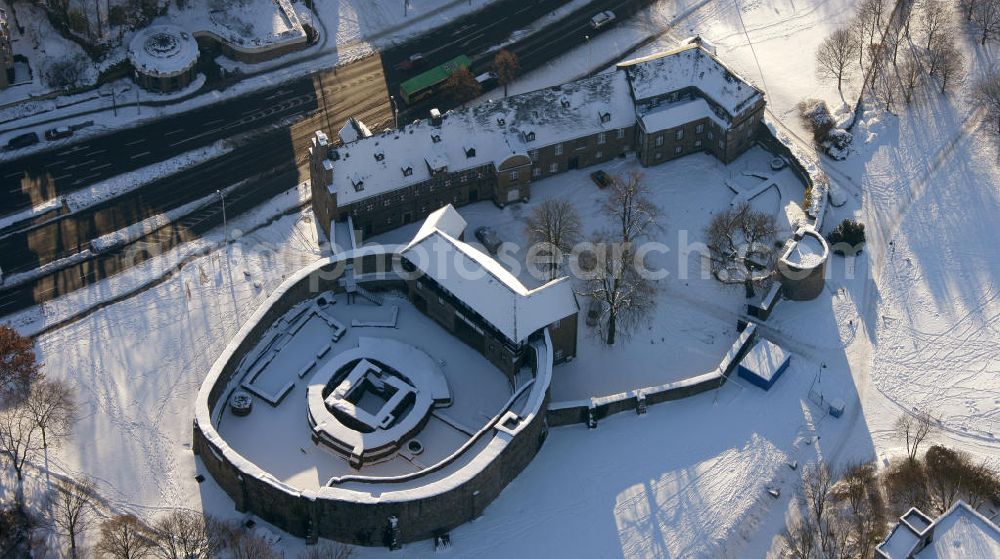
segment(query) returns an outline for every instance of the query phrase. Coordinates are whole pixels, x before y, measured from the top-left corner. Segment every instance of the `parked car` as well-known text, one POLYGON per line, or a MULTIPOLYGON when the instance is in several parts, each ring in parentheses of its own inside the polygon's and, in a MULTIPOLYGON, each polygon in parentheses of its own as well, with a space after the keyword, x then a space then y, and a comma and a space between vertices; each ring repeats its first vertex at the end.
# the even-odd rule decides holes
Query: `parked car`
POLYGON ((605 188, 611 184, 611 178, 604 170, 598 170, 591 173, 590 176, 593 182, 600 188, 605 188))
POLYGON ((490 84, 495 83, 499 76, 494 72, 490 71, 481 74, 475 77, 475 79, 480 85, 484 87, 490 84))
POLYGON ((29 132, 12 138, 7 143, 4 150, 15 150, 37 144, 40 140, 37 134, 33 132, 29 132))
POLYGON ((54 128, 46 130, 44 134, 45 138, 50 141, 65 138, 72 136, 74 132, 73 129, 67 126, 62 126, 60 127, 54 128))
POLYGON ((421 52, 412 54, 395 65, 394 69, 402 71, 415 69, 423 66, 427 62, 421 52))
POLYGON ((610 23, 616 19, 615 13, 609 10, 598 13, 590 19, 590 24, 593 29, 598 29, 610 23))
POLYGON ((490 254, 495 255, 502 244, 502 241, 496 231, 490 227, 486 226, 481 226, 475 230, 474 234, 477 240, 487 249, 490 254))

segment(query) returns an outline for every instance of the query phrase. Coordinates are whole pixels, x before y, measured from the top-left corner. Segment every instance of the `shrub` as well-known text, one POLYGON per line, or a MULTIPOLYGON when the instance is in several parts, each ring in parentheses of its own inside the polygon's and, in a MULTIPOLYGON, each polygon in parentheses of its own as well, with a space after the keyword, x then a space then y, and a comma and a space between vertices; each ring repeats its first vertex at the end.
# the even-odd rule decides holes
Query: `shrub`
POLYGON ((861 251, 862 246, 866 240, 864 224, 856 220, 845 219, 828 235, 827 239, 832 249, 835 254, 843 255, 850 250, 855 254, 861 251))
POLYGON ((835 122, 825 102, 820 100, 810 99, 802 100, 798 105, 799 113, 800 117, 808 130, 813 134, 813 137, 816 142, 821 142, 825 140, 830 132, 835 126, 835 122))

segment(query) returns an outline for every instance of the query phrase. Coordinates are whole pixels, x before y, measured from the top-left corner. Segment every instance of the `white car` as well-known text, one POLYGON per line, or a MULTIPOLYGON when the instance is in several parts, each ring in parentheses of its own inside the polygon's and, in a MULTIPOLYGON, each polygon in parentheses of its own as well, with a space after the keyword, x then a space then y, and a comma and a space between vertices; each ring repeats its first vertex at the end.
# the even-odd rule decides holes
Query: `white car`
POLYGON ((610 23, 616 19, 615 13, 609 10, 608 11, 604 11, 597 14, 591 18, 590 22, 591 28, 598 29, 610 23))

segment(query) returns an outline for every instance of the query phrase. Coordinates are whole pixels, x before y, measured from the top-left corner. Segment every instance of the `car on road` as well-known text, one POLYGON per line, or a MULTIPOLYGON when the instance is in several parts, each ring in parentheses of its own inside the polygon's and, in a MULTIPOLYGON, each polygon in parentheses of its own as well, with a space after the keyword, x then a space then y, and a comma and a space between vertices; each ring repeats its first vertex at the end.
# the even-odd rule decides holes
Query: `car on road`
POLYGON ((596 30, 612 22, 616 19, 615 13, 609 10, 598 13, 593 16, 590 21, 591 27, 596 30))
POLYGON ((611 178, 604 170, 598 170, 591 173, 590 177, 595 184, 600 188, 605 188, 611 184, 611 178))
POLYGON ((65 138, 72 136, 74 132, 73 129, 67 126, 62 126, 60 127, 54 128, 46 130, 44 134, 45 138, 50 141, 65 138))
POLYGON ((19 149, 37 144, 40 141, 38 135, 34 132, 31 132, 12 137, 6 144, 4 149, 8 151, 19 149))
POLYGON ((497 233, 493 228, 486 226, 481 226, 476 229, 474 233, 476 238, 492 255, 496 255, 502 243, 502 241, 497 233))
POLYGON ((422 53, 414 53, 401 61, 394 66, 395 69, 401 71, 411 70, 419 68, 426 64, 426 60, 422 53))

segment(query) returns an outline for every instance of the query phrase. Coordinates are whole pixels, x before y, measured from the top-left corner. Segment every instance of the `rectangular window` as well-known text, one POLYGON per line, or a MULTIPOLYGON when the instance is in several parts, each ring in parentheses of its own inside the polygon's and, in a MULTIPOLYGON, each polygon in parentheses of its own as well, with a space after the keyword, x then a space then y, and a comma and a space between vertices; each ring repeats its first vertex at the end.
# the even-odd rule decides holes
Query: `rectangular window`
POLYGON ((534 177, 540 177, 542 172, 540 167, 534 167, 532 170, 532 176, 534 177))
POLYGON ((676 146, 674 150, 675 155, 676 154, 680 154, 682 152, 683 148, 682 146, 676 146))
POLYGON ((702 140, 696 140, 694 144, 696 148, 697 147, 701 147, 702 145, 702 140))
POLYGON ((662 155, 660 152, 656 152, 655 155, 655 159, 657 160, 661 159, 662 155))
POLYGON ((709 140, 713 140, 714 138, 714 133, 710 130, 707 135, 707 136, 709 140))
POLYGON ((562 155, 563 153, 563 146, 560 142, 560 144, 556 144, 554 147, 554 151, 555 155, 562 155))
POLYGON ((684 133, 683 129, 678 129, 675 134, 675 139, 679 141, 683 139, 684 133))
POLYGON ((704 129, 704 124, 698 124, 696 127, 696 133, 700 134, 703 133, 704 129))
POLYGON ((529 157, 532 161, 536 161, 538 158, 538 151, 536 150, 530 150, 529 153, 529 157))
POLYGON ((723 140, 720 139, 719 143, 718 144, 720 149, 724 149, 725 145, 723 140))
POLYGON ((595 158, 598 159, 602 159, 603 157, 603 152, 601 151, 597 151, 595 155, 595 158))
POLYGON ((519 176, 519 172, 516 170, 514 170, 510 172, 510 179, 513 181, 517 181, 519 176))
POLYGON ((620 139, 624 139, 625 135, 625 129, 618 129, 617 132, 617 138, 620 139))
POLYGON ((558 163, 551 163, 549 170, 550 173, 554 173, 558 172, 559 168, 558 163))
POLYGON ((605 144, 606 140, 606 133, 602 132, 598 134, 597 142, 599 145, 604 144, 605 144))
POLYGON ((657 135, 655 141, 655 146, 659 147, 663 145, 664 139, 662 135, 657 135))

